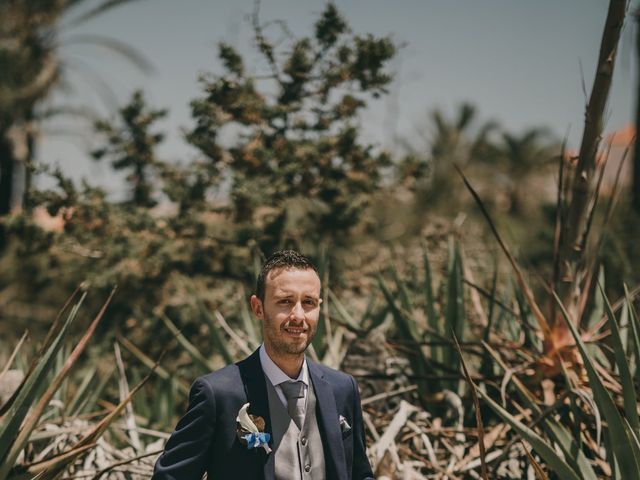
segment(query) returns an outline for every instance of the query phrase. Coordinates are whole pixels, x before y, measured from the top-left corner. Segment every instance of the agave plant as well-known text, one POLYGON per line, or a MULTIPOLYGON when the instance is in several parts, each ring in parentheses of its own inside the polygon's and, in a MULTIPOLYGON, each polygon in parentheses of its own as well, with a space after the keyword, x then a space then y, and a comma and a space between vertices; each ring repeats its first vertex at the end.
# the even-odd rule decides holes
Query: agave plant
MULTIPOLYGON (((477 390, 484 401, 497 415, 527 441, 544 462, 548 470, 563 479, 630 478, 640 478, 640 456, 638 404, 639 399, 634 382, 634 373, 629 366, 630 359, 637 360, 640 356, 636 334, 640 329, 640 323, 628 294, 624 303, 629 321, 625 326, 633 332, 633 341, 628 342, 626 348, 622 340, 620 325, 609 302, 605 299, 606 310, 614 358, 611 365, 603 365, 593 358, 566 310, 556 295, 558 305, 578 348, 589 381, 574 377, 567 397, 549 407, 543 409, 531 391, 517 377, 512 376, 509 382, 515 386, 515 394, 524 405, 518 406, 514 397, 502 403, 496 401, 486 385, 477 390), (621 387, 621 395, 613 395, 605 383, 611 380, 610 374, 614 369, 618 372, 615 380, 621 387), (530 421, 524 422, 511 412, 524 409, 529 413, 530 421), (577 411, 578 402, 593 411, 577 411), (567 403, 571 403, 574 410, 567 415, 567 403), (622 413, 618 404, 620 396, 622 400, 622 413), (599 422, 601 417, 605 419, 606 423, 599 422), (595 422, 584 422, 587 418, 595 422)), ((498 353, 486 345, 500 365, 506 366, 498 353)), ((467 375, 468 382, 476 389, 471 379, 467 375)))
POLYGON ((395 284, 395 294, 391 289, 382 275, 378 275, 378 285, 393 318, 397 338, 406 349, 421 400, 426 405, 445 390, 459 393, 458 358, 453 345, 443 332, 455 332, 456 336, 461 339, 465 336, 468 328, 465 313, 462 258, 459 247, 452 239, 449 243, 449 259, 446 273, 442 299, 434 294, 432 272, 427 251, 423 251, 424 279, 419 283, 401 280, 396 268, 391 268, 391 275, 395 284), (426 324, 422 325, 417 317, 426 318, 426 324))
MULTIPOLYGON (((42 434, 34 435, 44 417, 50 416, 52 411, 59 410, 62 417, 78 418, 79 413, 89 408, 95 408, 95 401, 112 374, 106 375, 92 393, 88 391, 97 370, 95 366, 89 368, 72 397, 54 405, 51 401, 61 393, 61 388, 78 362, 90 341, 113 296, 115 289, 69 353, 65 347, 72 325, 87 294, 78 289, 69 299, 52 325, 47 336, 20 385, 6 403, 0 407, 0 479, 17 478, 26 475, 29 479, 36 475, 40 478, 54 478, 94 447, 99 438, 125 408, 144 382, 133 389, 97 423, 86 426, 78 440, 61 451, 32 463, 23 455, 23 461, 17 462, 21 455, 29 445, 38 439, 44 438, 42 434)), ((21 346, 20 341, 0 375, 0 381, 16 357, 21 346)))

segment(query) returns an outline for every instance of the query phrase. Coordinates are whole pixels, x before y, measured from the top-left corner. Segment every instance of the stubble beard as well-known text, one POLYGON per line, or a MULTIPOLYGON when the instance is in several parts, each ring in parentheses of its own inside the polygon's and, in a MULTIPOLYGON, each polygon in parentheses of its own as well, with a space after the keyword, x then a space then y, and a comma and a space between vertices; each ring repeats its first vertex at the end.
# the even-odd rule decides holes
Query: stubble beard
POLYGON ((309 325, 305 323, 307 328, 306 335, 306 340, 304 343, 288 341, 285 337, 286 333, 283 329, 289 322, 283 325, 279 325, 265 314, 264 321, 264 338, 269 344, 276 354, 297 356, 303 354, 315 336, 318 328, 313 328, 309 325))

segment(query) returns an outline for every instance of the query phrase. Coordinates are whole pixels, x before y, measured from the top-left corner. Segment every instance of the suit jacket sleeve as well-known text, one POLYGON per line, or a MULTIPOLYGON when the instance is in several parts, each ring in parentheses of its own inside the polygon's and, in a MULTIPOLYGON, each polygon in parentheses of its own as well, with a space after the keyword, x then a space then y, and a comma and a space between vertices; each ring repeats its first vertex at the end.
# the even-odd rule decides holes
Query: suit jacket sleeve
POLYGON ((363 420, 362 416, 361 401, 358 387, 355 379, 351 376, 354 392, 354 417, 353 422, 354 448, 352 474, 351 478, 354 480, 374 479, 370 464, 366 454, 365 432, 363 420))
POLYGON ((207 455, 215 427, 216 410, 215 399, 212 389, 209 383, 202 379, 197 379, 192 386, 189 395, 189 405, 186 413, 179 422, 166 444, 165 449, 155 464, 152 480, 200 480, 205 472, 207 455))

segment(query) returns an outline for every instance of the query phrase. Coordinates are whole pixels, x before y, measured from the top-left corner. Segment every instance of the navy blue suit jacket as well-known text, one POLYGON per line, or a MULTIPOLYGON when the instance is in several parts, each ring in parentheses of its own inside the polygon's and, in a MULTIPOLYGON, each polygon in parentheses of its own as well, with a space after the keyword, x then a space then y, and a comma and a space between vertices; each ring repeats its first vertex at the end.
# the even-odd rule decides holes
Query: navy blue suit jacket
MULTIPOLYGON (((236 434, 236 418, 241 406, 250 402, 249 413, 263 417, 266 423, 265 432, 272 432, 265 379, 257 350, 244 360, 199 378, 193 384, 190 393, 188 410, 176 427, 155 465, 153 480, 200 480, 206 470, 209 480, 233 479, 237 480, 274 479, 274 456, 265 452, 263 448, 249 449, 240 443, 236 434)), ((351 376, 316 363, 307 358, 309 374, 317 398, 316 413, 324 450, 327 480, 352 480, 374 479, 365 451, 365 443, 360 398, 355 380, 351 376), (347 431, 341 431, 339 415, 344 417, 352 428, 347 431)))

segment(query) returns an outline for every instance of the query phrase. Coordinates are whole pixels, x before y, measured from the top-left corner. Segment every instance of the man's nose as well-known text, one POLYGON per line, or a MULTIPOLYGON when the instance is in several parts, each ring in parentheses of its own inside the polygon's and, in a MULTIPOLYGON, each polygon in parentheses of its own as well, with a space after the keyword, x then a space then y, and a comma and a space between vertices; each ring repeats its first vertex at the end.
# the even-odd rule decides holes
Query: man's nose
POLYGON ((305 316, 304 308, 302 306, 301 302, 296 302, 293 307, 291 314, 293 318, 300 321, 304 320, 305 316))

